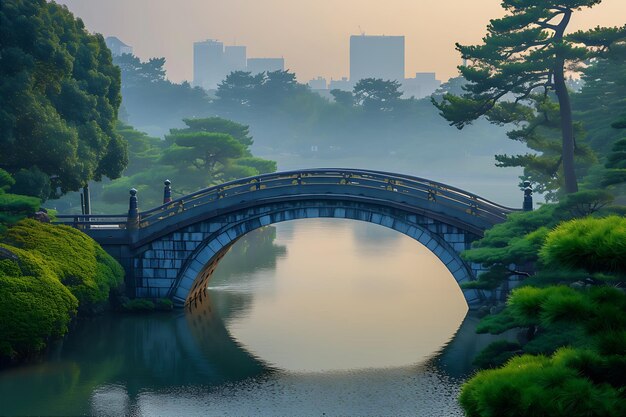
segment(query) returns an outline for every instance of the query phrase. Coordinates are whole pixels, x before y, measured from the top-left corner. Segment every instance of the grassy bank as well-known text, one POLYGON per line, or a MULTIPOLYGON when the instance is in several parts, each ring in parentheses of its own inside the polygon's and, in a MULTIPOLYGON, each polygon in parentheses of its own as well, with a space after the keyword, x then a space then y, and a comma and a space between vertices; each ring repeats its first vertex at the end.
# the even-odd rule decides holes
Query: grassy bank
POLYGON ((116 290, 123 284, 124 272, 121 266, 94 241, 83 233, 70 227, 53 225, 26 219, 7 229, 0 238, 0 326, 0 362, 5 363, 16 363, 37 356, 45 349, 49 342, 62 336, 67 332, 70 321, 78 315, 89 315, 99 313, 107 307, 111 290, 116 290))

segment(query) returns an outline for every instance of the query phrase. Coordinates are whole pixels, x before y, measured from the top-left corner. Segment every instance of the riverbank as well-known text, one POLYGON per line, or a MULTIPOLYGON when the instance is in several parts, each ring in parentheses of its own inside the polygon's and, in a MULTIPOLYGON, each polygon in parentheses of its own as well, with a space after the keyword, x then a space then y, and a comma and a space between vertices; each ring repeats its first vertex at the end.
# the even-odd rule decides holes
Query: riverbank
POLYGON ((53 340, 63 337, 68 331, 75 317, 96 315, 108 308, 110 296, 118 297, 122 292, 124 269, 94 241, 82 232, 73 228, 44 223, 31 219, 25 219, 8 228, 0 237, 0 247, 2 251, 0 261, 0 362, 6 365, 24 363, 38 357, 53 340))

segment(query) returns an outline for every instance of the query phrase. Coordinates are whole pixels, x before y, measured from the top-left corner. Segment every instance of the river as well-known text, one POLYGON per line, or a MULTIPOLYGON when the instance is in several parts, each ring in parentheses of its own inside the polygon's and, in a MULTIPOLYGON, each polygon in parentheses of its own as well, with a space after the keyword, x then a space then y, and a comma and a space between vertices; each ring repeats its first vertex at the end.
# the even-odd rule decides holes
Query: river
POLYGON ((477 319, 467 314, 467 306, 455 281, 445 268, 425 247, 405 236, 377 225, 336 219, 310 219, 284 223, 255 231, 238 241, 219 266, 202 302, 184 311, 138 315, 110 314, 80 321, 64 340, 56 344, 42 362, 0 371, 0 415, 203 416, 284 415, 463 416, 456 399, 461 383, 472 373, 471 359, 489 340, 473 333, 477 319))

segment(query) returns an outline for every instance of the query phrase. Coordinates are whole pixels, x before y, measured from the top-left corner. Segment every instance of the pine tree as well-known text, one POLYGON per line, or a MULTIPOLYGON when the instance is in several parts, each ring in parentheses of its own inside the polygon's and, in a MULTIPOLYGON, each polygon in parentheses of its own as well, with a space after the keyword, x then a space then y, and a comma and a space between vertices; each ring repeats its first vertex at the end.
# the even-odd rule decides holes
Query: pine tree
MULTIPOLYGON (((565 193, 572 193, 578 191, 574 160, 576 144, 570 97, 566 82, 566 74, 578 71, 581 63, 599 54, 617 38, 623 37, 624 29, 596 29, 590 32, 580 32, 571 37, 565 34, 574 12, 597 5, 602 0, 502 0, 502 7, 509 13, 502 18, 491 20, 483 45, 467 46, 456 44, 457 49, 469 64, 458 67, 468 84, 463 87, 466 93, 461 96, 446 94, 441 102, 433 101, 447 120, 460 129, 482 116, 489 116, 503 109, 499 104, 510 102, 508 111, 519 112, 518 106, 536 101, 536 95, 541 92, 545 97, 554 93, 558 102, 561 137, 560 159, 565 193)), ((496 122, 502 123, 502 114, 496 122)))

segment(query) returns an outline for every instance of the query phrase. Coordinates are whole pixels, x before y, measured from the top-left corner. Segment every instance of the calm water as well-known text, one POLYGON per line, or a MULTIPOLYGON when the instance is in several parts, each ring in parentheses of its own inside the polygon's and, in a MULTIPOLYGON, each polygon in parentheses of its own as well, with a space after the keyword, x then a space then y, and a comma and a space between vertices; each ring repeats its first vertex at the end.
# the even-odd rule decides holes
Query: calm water
POLYGON ((467 308, 457 284, 439 261, 421 245, 407 237, 375 225, 330 219, 289 222, 251 233, 237 243, 221 263, 207 291, 207 298, 190 311, 136 316, 110 315, 80 322, 71 334, 41 363, 0 372, 0 415, 108 415, 166 416, 170 415, 225 416, 256 415, 375 415, 450 416, 463 415, 456 402, 459 385, 467 377, 472 357, 487 341, 473 335, 474 319, 465 317, 467 308))

